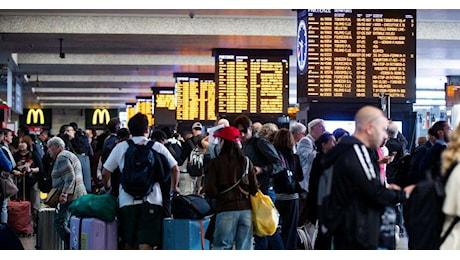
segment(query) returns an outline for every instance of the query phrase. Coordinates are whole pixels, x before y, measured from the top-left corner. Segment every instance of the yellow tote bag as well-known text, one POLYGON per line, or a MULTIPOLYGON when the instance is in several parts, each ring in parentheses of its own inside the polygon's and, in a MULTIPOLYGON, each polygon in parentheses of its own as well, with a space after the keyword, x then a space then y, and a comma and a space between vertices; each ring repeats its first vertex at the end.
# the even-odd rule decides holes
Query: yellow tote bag
POLYGON ((254 228, 254 234, 262 237, 265 236, 269 236, 273 235, 276 231, 279 221, 279 214, 275 206, 269 196, 265 195, 259 190, 253 197, 251 194, 250 198, 252 209, 252 216, 254 228))

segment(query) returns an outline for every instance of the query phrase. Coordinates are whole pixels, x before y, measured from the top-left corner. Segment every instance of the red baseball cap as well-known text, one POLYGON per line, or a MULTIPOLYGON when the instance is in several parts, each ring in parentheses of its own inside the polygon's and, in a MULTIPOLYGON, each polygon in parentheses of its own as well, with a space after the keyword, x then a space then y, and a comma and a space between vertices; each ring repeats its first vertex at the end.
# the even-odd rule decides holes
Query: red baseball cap
POLYGON ((240 131, 236 128, 232 126, 230 126, 222 128, 212 135, 215 137, 219 137, 229 141, 238 142, 236 141, 241 141, 240 136, 240 131))

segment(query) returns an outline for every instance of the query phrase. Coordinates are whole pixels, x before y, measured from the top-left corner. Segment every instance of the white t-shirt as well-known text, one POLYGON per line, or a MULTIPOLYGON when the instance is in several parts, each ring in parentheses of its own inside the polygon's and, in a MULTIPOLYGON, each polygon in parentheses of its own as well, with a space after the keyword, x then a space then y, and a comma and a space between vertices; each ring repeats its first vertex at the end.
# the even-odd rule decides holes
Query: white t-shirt
MULTIPOLYGON (((159 183, 155 183, 153 187, 152 192, 141 200, 134 200, 134 197, 124 191, 122 186, 120 183, 119 190, 119 195, 118 199, 120 208, 126 206, 134 205, 143 203, 143 201, 147 201, 151 204, 162 205, 162 196, 160 187, 159 183)), ((112 173, 117 167, 122 170, 124 166, 124 159, 126 151, 129 146, 125 140, 124 142, 118 143, 113 149, 103 166, 105 168, 112 173)), ((165 155, 171 168, 177 164, 177 162, 165 146, 158 142, 154 142, 153 149, 159 153, 165 155)), ((146 144, 150 140, 143 136, 136 136, 131 138, 135 144, 146 144)))

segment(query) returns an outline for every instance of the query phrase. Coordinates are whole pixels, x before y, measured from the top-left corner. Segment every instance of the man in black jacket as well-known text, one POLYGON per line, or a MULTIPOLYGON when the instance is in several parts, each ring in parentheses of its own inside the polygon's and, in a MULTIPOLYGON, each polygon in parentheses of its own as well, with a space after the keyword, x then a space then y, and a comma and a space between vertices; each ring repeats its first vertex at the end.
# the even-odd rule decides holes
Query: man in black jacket
POLYGON ((380 183, 379 166, 376 160, 371 158, 370 153, 379 146, 387 136, 386 128, 388 124, 388 120, 380 109, 370 106, 365 106, 359 110, 355 116, 356 130, 352 137, 344 137, 324 158, 322 162, 325 169, 332 167, 333 176, 332 183, 331 197, 339 223, 335 229, 330 231, 333 238, 333 245, 335 249, 377 249, 379 234, 381 214, 386 206, 393 206, 400 202, 404 202, 414 186, 407 186, 403 192, 397 185, 390 184, 388 189, 380 183))

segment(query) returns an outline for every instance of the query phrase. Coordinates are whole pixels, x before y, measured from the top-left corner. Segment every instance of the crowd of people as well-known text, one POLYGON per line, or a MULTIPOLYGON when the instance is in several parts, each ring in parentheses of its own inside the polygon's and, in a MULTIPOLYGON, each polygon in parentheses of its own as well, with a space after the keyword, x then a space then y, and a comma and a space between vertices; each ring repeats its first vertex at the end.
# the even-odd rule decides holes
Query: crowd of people
MULTIPOLYGON (((429 136, 415 149, 411 149, 397 126, 377 107, 365 106, 356 113, 354 134, 342 129, 326 129, 325 121, 319 117, 305 124, 298 122, 292 123, 289 128, 280 128, 274 123, 253 122, 247 115, 240 115, 231 122, 223 118, 205 130, 201 122, 194 122, 188 134, 182 135, 170 128, 150 129, 147 118, 140 113, 129 119, 128 128, 122 128, 117 117, 110 120, 105 131, 98 135, 94 132, 89 135, 74 122, 62 126, 55 137, 43 130, 37 137, 29 132, 27 126, 20 127, 16 134, 9 129, 0 129, 0 168, 16 178, 20 189, 16 196, 31 203, 32 224, 36 230, 41 191, 47 193, 52 187, 62 189, 54 221, 54 227, 69 249, 69 207, 72 201, 85 194, 109 192, 117 198, 119 210, 119 234, 123 249, 146 249, 161 248, 162 221, 167 215, 162 208, 166 206, 162 188, 181 195, 198 194, 212 201, 215 226, 212 233, 212 249, 294 250, 300 248, 299 227, 311 226, 310 242, 314 249, 395 249, 398 234, 409 234, 409 249, 435 249, 440 247, 432 244, 438 237, 427 237, 405 227, 404 209, 404 205, 419 182, 429 177, 436 178, 452 171, 452 176, 446 186, 446 202, 443 209, 447 216, 446 223, 459 214, 456 206, 457 188, 455 182, 460 168, 454 167, 459 157, 460 129, 456 130, 450 140, 451 128, 447 121, 438 121, 428 130, 429 136), (125 155, 129 138, 136 144, 147 144, 150 139, 157 141, 151 148, 164 157, 171 175, 171 181, 168 187, 157 185, 142 199, 137 199, 126 191, 120 181, 120 176, 125 164, 125 155), (258 190, 269 196, 280 214, 279 227, 273 235, 261 237, 254 234, 250 198, 258 190), (325 171, 333 172, 329 199, 335 210, 333 229, 319 206, 321 179, 325 171), (410 165, 403 167, 404 159, 411 156, 410 165), (392 211, 396 219, 388 218, 392 211)), ((7 199, 2 200, 1 223, 8 222, 7 199)), ((456 248, 460 246, 453 236, 441 248, 456 248)), ((460 232, 456 227, 453 234, 460 232)))

